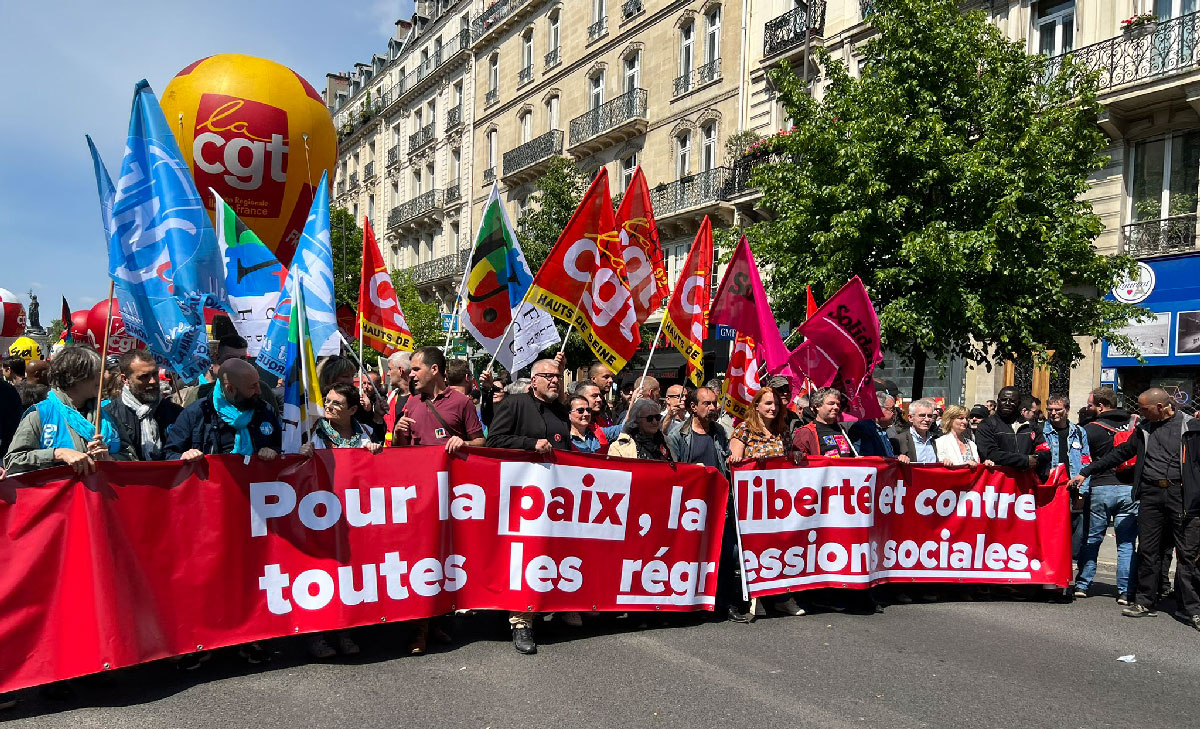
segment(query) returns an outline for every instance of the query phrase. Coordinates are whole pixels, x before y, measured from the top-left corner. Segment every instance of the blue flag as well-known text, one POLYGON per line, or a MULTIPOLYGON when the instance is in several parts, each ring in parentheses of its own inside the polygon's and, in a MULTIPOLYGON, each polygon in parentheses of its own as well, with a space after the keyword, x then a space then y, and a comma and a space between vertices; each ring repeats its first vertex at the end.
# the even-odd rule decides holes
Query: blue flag
POLYGON ((302 286, 307 315, 307 332, 313 351, 319 354, 335 353, 338 345, 336 312, 334 289, 327 173, 323 173, 284 285, 284 289, 256 360, 258 364, 270 373, 279 377, 285 377, 288 370, 288 333, 291 310, 297 286, 302 286))
POLYGON ((93 146, 102 213, 109 240, 109 268, 127 331, 140 340, 167 366, 185 379, 196 378, 210 365, 203 310, 206 306, 226 309, 225 272, 214 230, 175 139, 152 90, 144 79, 136 85, 124 159, 115 190, 93 146))

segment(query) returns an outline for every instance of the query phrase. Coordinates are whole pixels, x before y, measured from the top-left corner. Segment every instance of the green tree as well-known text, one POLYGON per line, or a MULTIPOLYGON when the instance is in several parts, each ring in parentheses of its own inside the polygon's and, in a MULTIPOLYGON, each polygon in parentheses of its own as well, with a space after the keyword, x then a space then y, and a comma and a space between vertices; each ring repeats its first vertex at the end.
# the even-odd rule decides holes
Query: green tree
POLYGON ((441 317, 437 304, 424 302, 412 277, 411 271, 394 271, 391 276, 400 306, 413 337, 414 347, 433 346, 441 347, 444 343, 444 334, 441 329, 441 317))
POLYGON ((1006 40, 981 12, 961 13, 958 0, 876 0, 870 22, 879 33, 864 45, 860 78, 851 78, 843 64, 818 48, 817 61, 830 83, 822 100, 810 98, 805 83, 786 68, 772 72, 795 129, 767 140, 772 162, 759 165, 752 176, 775 219, 752 226, 750 233, 760 260, 772 261, 766 283, 780 317, 799 322, 805 315, 804 285, 811 283, 818 298, 828 297, 851 277, 860 275, 880 313, 883 344, 916 364, 918 393, 926 354, 942 358, 958 355, 983 365, 1010 356, 1043 358, 1049 350, 1072 361, 1083 356, 1072 334, 1121 340, 1116 331, 1138 314, 1136 308, 1097 297, 1134 268, 1131 258, 1098 256, 1092 246, 1103 225, 1081 196, 1088 188, 1088 175, 1104 165, 1106 141, 1096 124, 1098 109, 1094 77, 1069 60, 1058 73, 1047 77, 1045 57, 1025 53, 1024 44, 1006 40))
POLYGON ((51 343, 57 342, 60 336, 66 327, 61 319, 52 319, 47 330, 51 343))
POLYGON ((345 304, 356 308, 360 289, 363 236, 363 231, 357 224, 352 214, 346 208, 334 207, 330 210, 331 226, 331 243, 334 271, 335 304, 345 304))

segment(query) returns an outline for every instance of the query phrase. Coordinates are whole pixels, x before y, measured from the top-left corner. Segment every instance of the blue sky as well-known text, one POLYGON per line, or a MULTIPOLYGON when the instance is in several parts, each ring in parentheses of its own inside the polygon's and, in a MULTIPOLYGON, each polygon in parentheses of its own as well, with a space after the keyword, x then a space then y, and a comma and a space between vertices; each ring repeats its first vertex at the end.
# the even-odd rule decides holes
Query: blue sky
POLYGON ((32 287, 42 304, 42 325, 57 317, 64 293, 74 310, 91 306, 107 294, 107 266, 93 171, 84 136, 90 133, 112 174, 119 170, 134 84, 144 77, 159 95, 173 76, 190 62, 214 54, 232 52, 265 57, 289 66, 322 91, 326 72, 347 70, 384 48, 398 18, 412 16, 413 0, 261 1, 148 2, 66 0, 62 2, 4 2, 0 12, 0 73, 7 98, 0 116, 0 287, 22 295, 32 287))

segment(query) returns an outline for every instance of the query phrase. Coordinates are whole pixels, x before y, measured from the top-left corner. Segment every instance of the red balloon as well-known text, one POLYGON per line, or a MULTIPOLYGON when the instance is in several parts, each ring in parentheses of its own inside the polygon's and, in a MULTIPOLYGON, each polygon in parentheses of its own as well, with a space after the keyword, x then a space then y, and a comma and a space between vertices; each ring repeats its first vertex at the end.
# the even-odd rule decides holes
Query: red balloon
POLYGON ((95 347, 99 350, 103 347, 106 322, 111 305, 112 315, 108 341, 108 353, 120 355, 126 352, 143 346, 141 342, 128 334, 126 330, 117 299, 113 297, 110 301, 97 303, 87 314, 87 330, 92 338, 95 347))
POLYGON ((72 313, 70 325, 68 331, 74 344, 92 346, 94 349, 97 345, 88 329, 89 310, 80 310, 72 313))

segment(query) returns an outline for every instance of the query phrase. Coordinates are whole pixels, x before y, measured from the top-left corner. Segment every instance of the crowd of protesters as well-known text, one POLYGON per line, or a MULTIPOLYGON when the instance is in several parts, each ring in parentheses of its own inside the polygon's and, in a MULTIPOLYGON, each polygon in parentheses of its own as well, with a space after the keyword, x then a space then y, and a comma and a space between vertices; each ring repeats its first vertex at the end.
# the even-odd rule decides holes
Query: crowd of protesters
MULTIPOLYGON (((475 381, 465 360, 448 360, 439 348, 390 355, 384 372, 365 374, 353 359, 334 355, 321 361, 317 373, 325 411, 305 438, 302 457, 327 448, 361 448, 377 454, 387 447, 440 445, 449 453, 480 446, 548 454, 556 450, 711 466, 727 476, 733 466, 772 457, 879 457, 951 467, 1000 466, 1035 472, 1043 480, 1060 464, 1070 477, 1072 548, 1078 569, 1072 589, 1048 596, 1059 602, 1090 596, 1100 547, 1111 525, 1117 546, 1117 600, 1127 617, 1153 617, 1160 602, 1173 596, 1177 614, 1200 631, 1200 422, 1177 409, 1165 391, 1154 387, 1140 394, 1136 415, 1121 408, 1113 389, 1095 389, 1073 423, 1068 397, 1054 394, 1043 403, 1008 386, 986 403, 967 408, 918 398, 902 409, 895 384, 877 381, 880 418, 854 419, 846 395, 831 387, 794 396, 787 378, 770 377, 755 395, 745 418, 735 423, 723 405, 719 380, 698 388, 676 383, 662 392, 660 383, 649 375, 618 385, 613 372, 598 362, 568 388, 563 356, 534 362, 528 378, 501 379, 486 371, 475 381), (1168 578, 1174 556, 1175 579, 1168 578)), ((245 339, 231 334, 215 344, 213 365, 201 382, 177 390, 145 350, 132 350, 105 363, 90 347, 66 347, 47 363, 8 359, 0 363, 0 476, 65 465, 86 476, 103 460, 196 460, 219 453, 273 460, 282 453, 281 387, 251 362, 245 339)), ((728 509, 717 589, 719 618, 749 623, 770 610, 797 617, 814 608, 865 608, 914 598, 904 590, 817 590, 781 596, 766 603, 742 601, 734 516, 728 509)), ((348 631, 308 636, 305 646, 315 659, 360 651, 348 631)), ((514 611, 508 618, 516 651, 536 653, 535 614, 514 611)), ((452 639, 437 619, 412 622, 409 653, 424 654, 430 639, 448 643, 452 639)), ((257 642, 236 649, 251 664, 270 659, 270 648, 257 642)), ((177 658, 180 669, 197 669, 208 656, 203 652, 177 658)), ((66 683, 48 686, 50 695, 70 693, 66 683)), ((558 615, 567 625, 580 625, 580 615, 558 615)), ((938 599, 937 589, 919 592, 920 599, 938 599)))

